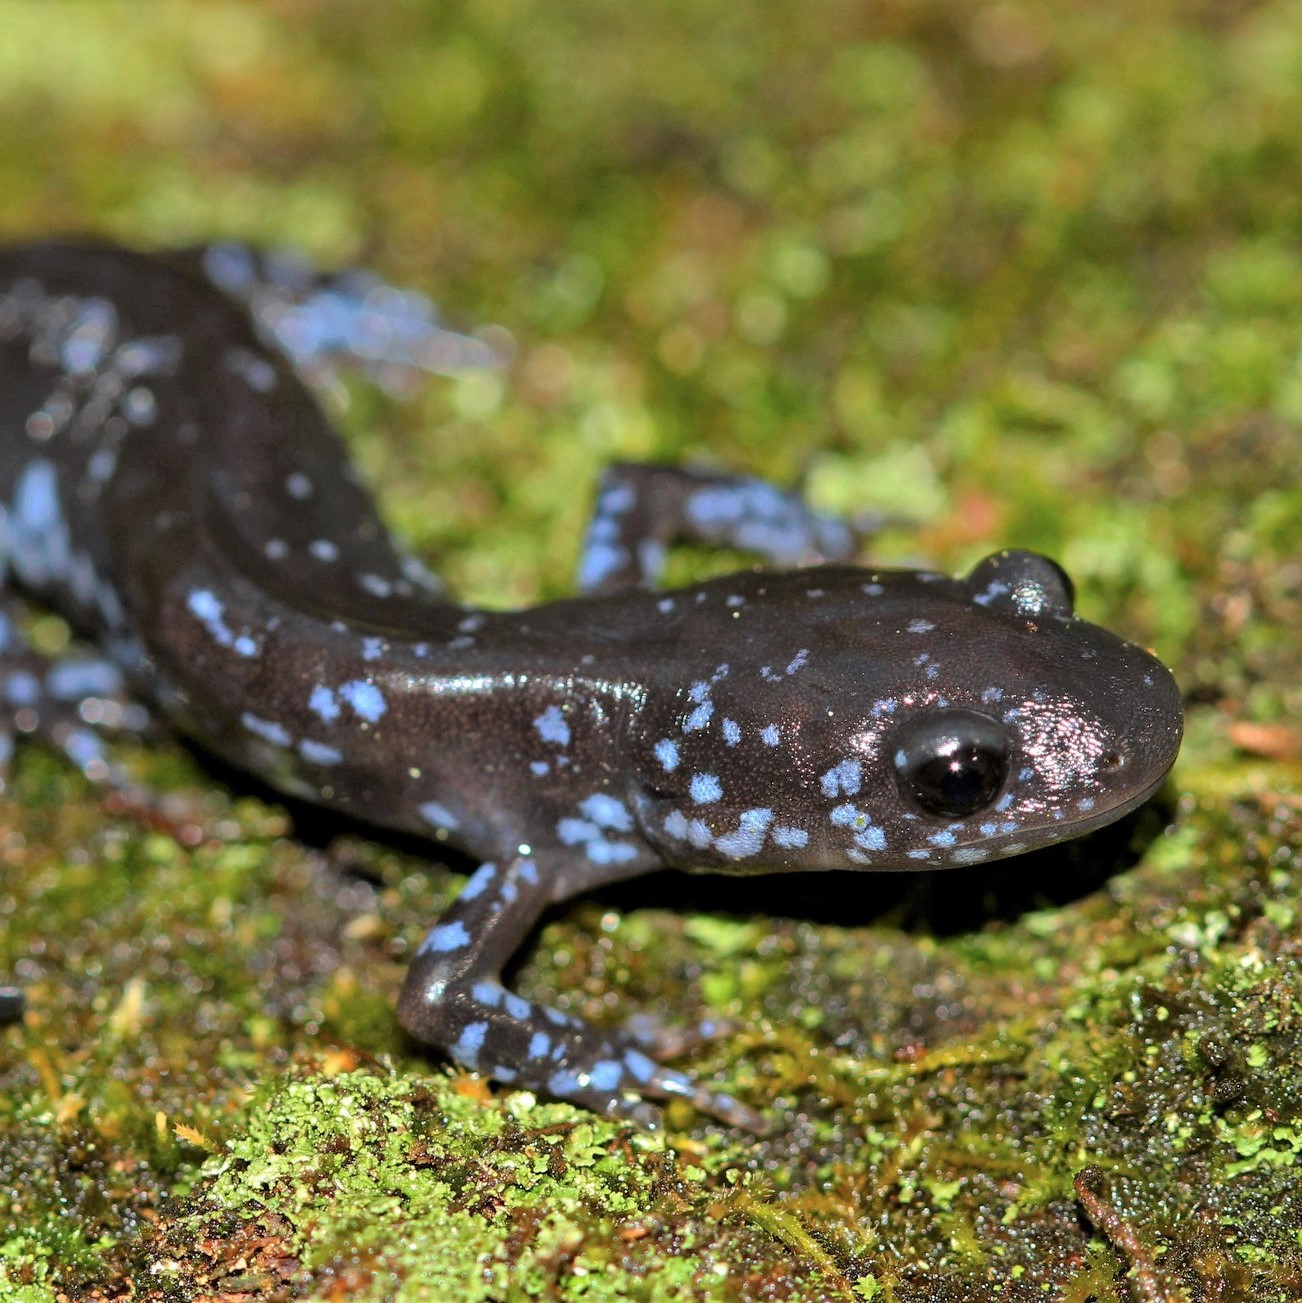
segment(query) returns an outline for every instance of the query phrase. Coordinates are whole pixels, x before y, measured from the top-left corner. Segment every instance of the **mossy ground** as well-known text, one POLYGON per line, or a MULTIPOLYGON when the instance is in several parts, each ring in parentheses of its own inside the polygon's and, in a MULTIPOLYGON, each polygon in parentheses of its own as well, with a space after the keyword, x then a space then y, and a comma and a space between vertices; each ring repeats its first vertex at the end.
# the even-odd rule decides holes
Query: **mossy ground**
MULTIPOLYGON (((400 405, 355 387, 344 424, 391 517, 469 598, 506 606, 566 591, 595 477, 612 457, 691 458, 808 484, 825 507, 891 507, 918 523, 878 539, 873 554, 961 568, 997 545, 1033 546, 1057 556, 1077 581, 1085 614, 1159 650, 1188 695, 1188 739, 1162 807, 1092 842, 949 878, 655 879, 558 912, 524 960, 520 988, 605 1021, 653 1006, 684 1020, 723 1011, 747 1030, 697 1053, 693 1067, 773 1111, 774 1135, 759 1142, 674 1111, 656 1138, 447 1071, 400 1040, 391 1010, 406 955, 468 870, 273 803, 176 746, 120 749, 142 779, 205 804, 205 843, 190 850, 118 813, 52 757, 27 748, 0 803, 0 971, 19 975, 31 998, 26 1024, 0 1034, 0 1299, 478 1299, 1284 1300, 1302 1297, 1302 760, 1302 150, 1302 7, 1295 3, 822 0, 681 0, 639 7, 573 0, 44 3, 0 0, 0 233, 14 237, 85 228, 147 245, 231 236, 303 246, 328 262, 362 261, 435 293, 456 322, 503 322, 520 349, 510 376, 428 384, 400 405)), ((720 559, 686 554, 675 575, 701 575, 720 559)), ((67 633, 47 617, 34 632, 51 645, 67 633)))

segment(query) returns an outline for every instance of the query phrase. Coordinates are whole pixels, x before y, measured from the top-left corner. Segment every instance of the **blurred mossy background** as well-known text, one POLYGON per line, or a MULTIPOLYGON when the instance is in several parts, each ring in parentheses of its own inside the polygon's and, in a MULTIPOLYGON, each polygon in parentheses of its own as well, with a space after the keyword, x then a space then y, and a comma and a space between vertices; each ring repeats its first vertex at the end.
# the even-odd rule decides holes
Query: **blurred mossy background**
MULTIPOLYGON (((501 324, 516 341, 510 372, 421 385, 402 403, 352 384, 340 418, 391 519, 471 599, 508 606, 567 591, 593 483, 612 457, 694 459, 794 482, 836 511, 883 508, 916 522, 873 543, 873 556, 961 568, 998 545, 1036 546, 1066 564, 1086 615, 1159 650, 1188 694, 1188 741, 1164 806, 1094 842, 948 878, 709 881, 667 876, 566 909, 525 957, 520 988, 606 1022, 652 1006, 683 1022, 720 1010, 748 1029, 693 1058, 776 1120, 762 1142, 675 1111, 655 1138, 456 1075, 400 1040, 391 1012, 405 957, 469 868, 264 803, 237 775, 206 770, 181 746, 121 747, 143 781, 208 802, 210 838, 192 851, 120 814, 52 757, 26 748, 0 801, 0 973, 17 974, 30 995, 26 1025, 0 1032, 0 1299, 532 1298, 1281 1300, 1302 1298, 1302 943, 1299 630, 1302 626, 1302 5, 1293 0, 987 0, 670 0, 647 6, 591 0, 267 0, 261 3, 0 2, 0 236, 95 232, 145 246, 228 238, 298 246, 329 264, 358 262, 435 295, 454 325, 501 324)), ((34 611, 33 637, 56 648, 68 631, 34 611)), ((677 578, 703 574, 718 558, 678 557, 677 578)))

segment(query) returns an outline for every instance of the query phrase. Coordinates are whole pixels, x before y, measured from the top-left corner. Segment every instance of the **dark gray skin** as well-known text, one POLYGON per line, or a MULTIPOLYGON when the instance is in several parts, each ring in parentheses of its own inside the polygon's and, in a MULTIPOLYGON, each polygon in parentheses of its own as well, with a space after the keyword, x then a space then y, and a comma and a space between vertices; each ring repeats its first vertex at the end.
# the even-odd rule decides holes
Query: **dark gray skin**
POLYGON ((854 547, 848 530, 758 482, 657 467, 617 466, 606 478, 582 567, 587 596, 514 613, 483 613, 456 605, 388 538, 337 437, 282 351, 268 342, 267 300, 299 309, 312 339, 352 301, 328 277, 293 281, 238 250, 151 257, 104 246, 50 244, 0 252, 0 553, 18 584, 66 614, 101 648, 101 657, 52 665, 34 654, 0 608, 0 691, 16 726, 64 749, 92 779, 123 782, 86 718, 135 727, 146 722, 139 702, 199 743, 295 795, 459 847, 485 862, 412 960, 398 1017, 417 1038, 494 1077, 654 1124, 649 1097, 686 1096, 717 1117, 760 1130, 759 1114, 653 1061, 633 1039, 529 1003, 500 986, 499 973, 549 903, 664 865, 740 873, 831 868, 904 869, 974 864, 1080 835, 1133 809, 1160 785, 1179 748, 1182 709, 1172 676, 1148 653, 1074 616, 1069 581, 1050 560, 1012 551, 987 558, 963 581, 917 571, 876 572, 842 564, 741 573, 670 593, 649 592, 665 544, 679 537, 751 547, 782 565, 842 561, 854 547))

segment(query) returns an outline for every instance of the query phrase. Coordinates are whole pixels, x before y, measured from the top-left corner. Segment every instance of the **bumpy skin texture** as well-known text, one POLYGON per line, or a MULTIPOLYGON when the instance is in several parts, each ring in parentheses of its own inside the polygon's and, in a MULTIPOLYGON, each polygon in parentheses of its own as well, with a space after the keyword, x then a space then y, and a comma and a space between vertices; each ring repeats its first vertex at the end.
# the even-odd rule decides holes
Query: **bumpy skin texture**
POLYGON ((452 368, 484 361, 480 345, 439 329, 422 305, 365 279, 320 277, 228 246, 154 257, 107 246, 53 243, 0 250, 0 561, 10 582, 66 614, 99 652, 50 664, 27 648, 8 608, 0 608, 0 744, 20 730, 60 747, 94 780, 122 782, 98 736, 103 728, 144 728, 155 716, 289 793, 461 847, 484 862, 414 957, 398 1008, 404 1027, 472 1068, 593 1107, 654 1122, 648 1098, 682 1094, 720 1118, 759 1129, 758 1114, 655 1062, 634 1039, 529 1003, 500 985, 501 969, 551 902, 664 865, 732 871, 963 866, 1043 846, 1113 820, 1149 797, 1174 761, 1183 719, 1174 680, 1154 657, 1073 615, 1069 582, 1049 560, 1017 551, 986 558, 966 579, 850 567, 851 533, 765 483, 658 467, 618 465, 606 477, 580 571, 585 596, 515 613, 464 609, 391 540, 299 372, 338 352, 384 367, 452 368), (790 570, 750 570, 672 593, 650 592, 666 544, 683 537, 751 548, 790 570))

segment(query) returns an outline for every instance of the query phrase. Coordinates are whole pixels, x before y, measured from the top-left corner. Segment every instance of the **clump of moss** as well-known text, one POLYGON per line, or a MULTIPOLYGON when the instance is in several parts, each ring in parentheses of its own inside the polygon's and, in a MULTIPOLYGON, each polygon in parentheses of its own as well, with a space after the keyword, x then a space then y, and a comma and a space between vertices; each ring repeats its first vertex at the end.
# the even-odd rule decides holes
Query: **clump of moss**
MULTIPOLYGON (((307 1289, 346 1286, 350 1299, 396 1300, 574 1296, 589 1298, 734 1298, 739 1265, 770 1280, 776 1298, 817 1299, 832 1297, 816 1270, 793 1271, 779 1243, 743 1223, 725 1224, 727 1184, 675 1150, 666 1139, 518 1092, 497 1105, 467 1079, 438 1076, 419 1086, 402 1077, 355 1070, 336 1076, 291 1074, 268 1085, 250 1102, 243 1132, 205 1166, 205 1192, 157 1233, 147 1259, 151 1273, 227 1291, 268 1292, 286 1274, 307 1289)), ((717 1168, 718 1156, 703 1147, 699 1156, 717 1168)))

